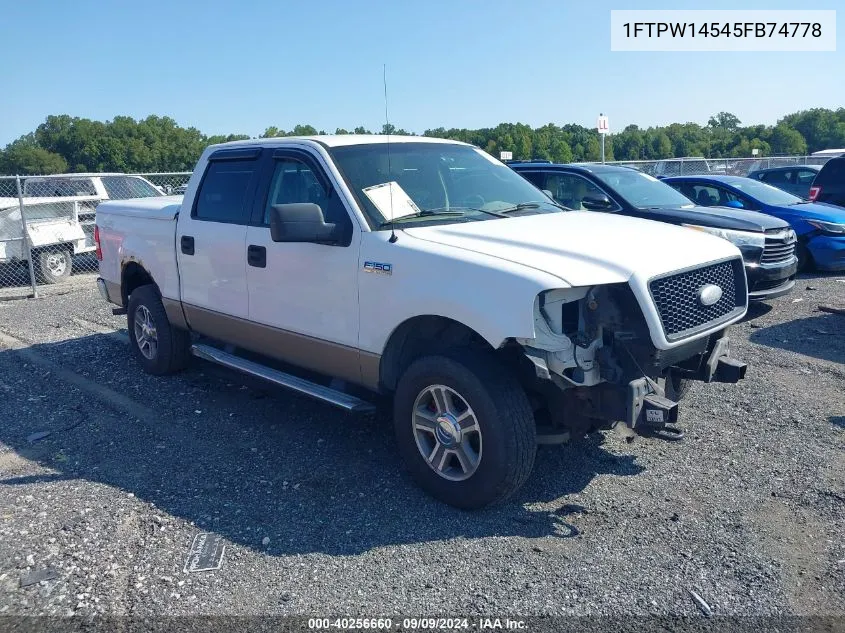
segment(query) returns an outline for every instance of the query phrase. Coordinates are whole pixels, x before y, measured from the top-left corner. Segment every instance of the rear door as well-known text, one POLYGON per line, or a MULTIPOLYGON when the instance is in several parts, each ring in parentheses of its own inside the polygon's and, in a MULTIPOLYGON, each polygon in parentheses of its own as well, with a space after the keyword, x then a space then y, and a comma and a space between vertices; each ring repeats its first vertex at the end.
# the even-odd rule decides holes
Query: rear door
POLYGON ((261 149, 245 148, 219 151, 211 156, 191 209, 183 209, 177 223, 176 248, 180 275, 181 297, 191 326, 203 333, 213 336, 219 333, 224 317, 247 318, 249 303, 246 274, 246 234, 259 174, 261 149))

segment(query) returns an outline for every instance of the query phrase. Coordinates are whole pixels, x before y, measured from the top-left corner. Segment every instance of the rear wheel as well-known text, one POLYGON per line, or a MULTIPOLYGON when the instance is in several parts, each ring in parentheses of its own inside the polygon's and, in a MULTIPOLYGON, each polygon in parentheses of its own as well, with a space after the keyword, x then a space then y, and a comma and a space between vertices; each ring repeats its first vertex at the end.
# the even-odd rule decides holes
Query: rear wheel
POLYGON ((37 264, 36 268, 39 279, 42 283, 51 284, 60 283, 65 281, 70 277, 72 269, 72 254, 68 249, 46 249, 37 253, 37 264))
POLYGON ((190 361, 190 336, 188 332, 173 327, 168 319, 158 292, 153 285, 144 285, 134 290, 130 295, 127 313, 129 337, 133 352, 145 371, 155 375, 170 374, 184 369, 190 361))
POLYGON ((400 379, 394 401, 394 422, 399 451, 412 476, 425 491, 445 503, 464 509, 478 509, 504 500, 521 487, 531 473, 536 453, 536 427, 527 397, 517 381, 494 358, 468 351, 452 356, 428 356, 414 361, 400 379))

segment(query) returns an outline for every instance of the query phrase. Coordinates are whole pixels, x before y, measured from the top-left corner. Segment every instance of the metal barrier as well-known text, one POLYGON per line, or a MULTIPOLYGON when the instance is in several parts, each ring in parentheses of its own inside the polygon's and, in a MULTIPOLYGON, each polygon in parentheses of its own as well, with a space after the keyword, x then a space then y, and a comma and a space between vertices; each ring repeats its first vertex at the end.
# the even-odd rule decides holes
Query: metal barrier
POLYGON ((0 299, 37 295, 45 286, 66 283, 81 275, 93 275, 99 271, 94 238, 96 209, 104 201, 183 194, 191 172, 149 174, 66 174, 39 176, 0 176, 0 299))

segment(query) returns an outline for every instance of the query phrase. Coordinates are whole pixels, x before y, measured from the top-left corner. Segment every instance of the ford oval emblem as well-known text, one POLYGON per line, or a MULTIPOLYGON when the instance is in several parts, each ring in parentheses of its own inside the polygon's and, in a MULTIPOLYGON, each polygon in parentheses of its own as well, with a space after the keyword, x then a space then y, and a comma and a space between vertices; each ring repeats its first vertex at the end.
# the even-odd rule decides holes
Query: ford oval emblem
POLYGON ((711 306, 717 303, 721 298, 723 294, 722 288, 720 286, 713 284, 707 284, 698 289, 698 301, 704 306, 711 306))

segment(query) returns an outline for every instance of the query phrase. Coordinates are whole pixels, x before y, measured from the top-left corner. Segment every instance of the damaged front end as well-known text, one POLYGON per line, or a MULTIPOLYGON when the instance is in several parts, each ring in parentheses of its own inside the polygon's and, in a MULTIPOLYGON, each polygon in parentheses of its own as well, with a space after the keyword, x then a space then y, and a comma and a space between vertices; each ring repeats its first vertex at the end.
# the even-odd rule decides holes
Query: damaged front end
POLYGON ((730 357, 726 325, 719 329, 719 320, 711 325, 709 334, 702 336, 702 328, 687 340, 676 338, 668 349, 658 349, 653 342, 648 325, 636 297, 627 283, 602 286, 554 290, 541 293, 535 303, 535 338, 515 340, 522 348, 523 384, 533 397, 538 416, 538 433, 560 438, 582 435, 598 429, 616 427, 631 440, 636 434, 660 435, 672 439, 683 436, 676 426, 680 401, 686 380, 735 383, 745 377, 746 365, 730 357))

